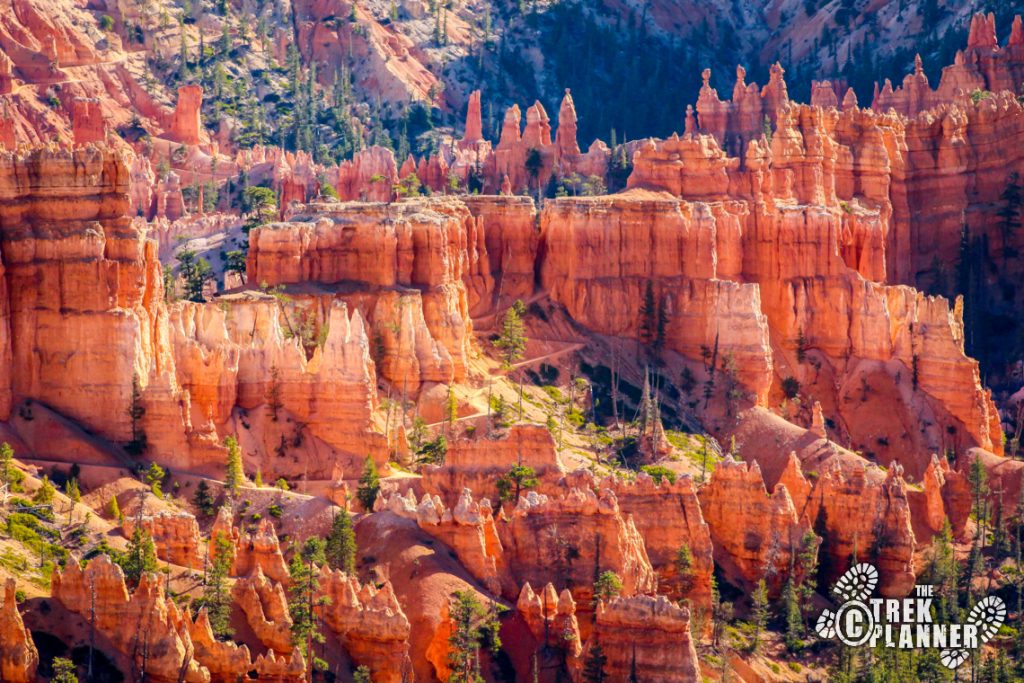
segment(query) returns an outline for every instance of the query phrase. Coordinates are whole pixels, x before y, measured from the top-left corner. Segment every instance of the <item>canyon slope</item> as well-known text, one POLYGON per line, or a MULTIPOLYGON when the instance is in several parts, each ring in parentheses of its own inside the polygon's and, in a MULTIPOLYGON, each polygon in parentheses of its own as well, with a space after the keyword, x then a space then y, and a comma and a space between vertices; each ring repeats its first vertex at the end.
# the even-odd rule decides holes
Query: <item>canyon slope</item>
POLYGON ((875 565, 882 597, 904 597, 932 576, 941 550, 991 590, 1014 590, 1010 538, 1020 534, 1022 399, 1019 348, 984 341, 989 329, 1020 324, 1024 158, 1024 25, 1018 16, 1001 42, 994 13, 973 15, 967 40, 932 86, 921 59, 898 87, 884 81, 867 103, 840 79, 814 83, 808 104, 791 99, 785 68, 776 62, 760 87, 739 66, 729 100, 719 95, 710 70, 691 74, 699 93, 670 137, 580 142, 582 110, 567 89, 553 117, 541 102, 507 108, 497 136, 487 134, 485 93, 468 92, 464 125, 427 153, 361 144, 343 159, 211 126, 202 77, 149 83, 147 60, 199 43, 196 72, 223 66, 206 60, 205 33, 224 35, 232 63, 253 74, 291 64, 304 79, 307 114, 354 54, 364 68, 345 77, 383 99, 434 92, 438 77, 403 35, 367 18, 371 8, 295 2, 296 32, 261 30, 251 46, 225 13, 196 7, 174 27, 137 8, 17 1, 0 23, 0 333, 0 414, 2 522, 0 665, 3 680, 43 681, 61 660, 154 681, 315 680, 405 681, 594 680, 700 681, 725 670, 747 681, 775 680, 782 668, 817 681, 835 672, 838 648, 808 642, 832 583, 858 560, 875 565), (760 591, 798 613, 759 624, 752 597, 760 591))

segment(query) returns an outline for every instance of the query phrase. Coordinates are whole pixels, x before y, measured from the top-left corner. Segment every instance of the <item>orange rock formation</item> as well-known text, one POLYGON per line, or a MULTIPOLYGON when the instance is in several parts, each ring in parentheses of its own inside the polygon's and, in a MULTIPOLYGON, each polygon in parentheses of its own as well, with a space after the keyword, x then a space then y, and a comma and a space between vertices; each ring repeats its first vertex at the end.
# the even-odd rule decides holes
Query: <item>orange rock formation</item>
POLYGON ((15 595, 16 591, 15 579, 11 578, 6 581, 0 604, 0 644, 0 679, 13 683, 34 683, 39 662, 39 655, 29 631, 25 626, 19 613, 15 595))

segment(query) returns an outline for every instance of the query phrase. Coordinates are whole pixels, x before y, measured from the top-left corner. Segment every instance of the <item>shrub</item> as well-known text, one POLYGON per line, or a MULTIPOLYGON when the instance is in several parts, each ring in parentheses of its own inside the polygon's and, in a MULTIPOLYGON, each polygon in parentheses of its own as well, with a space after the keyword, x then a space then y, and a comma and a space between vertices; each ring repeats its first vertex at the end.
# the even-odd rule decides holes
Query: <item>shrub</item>
POLYGON ((653 478, 659 485, 663 479, 667 479, 670 484, 676 482, 676 473, 664 466, 660 465, 645 465, 640 468, 641 470, 653 478))

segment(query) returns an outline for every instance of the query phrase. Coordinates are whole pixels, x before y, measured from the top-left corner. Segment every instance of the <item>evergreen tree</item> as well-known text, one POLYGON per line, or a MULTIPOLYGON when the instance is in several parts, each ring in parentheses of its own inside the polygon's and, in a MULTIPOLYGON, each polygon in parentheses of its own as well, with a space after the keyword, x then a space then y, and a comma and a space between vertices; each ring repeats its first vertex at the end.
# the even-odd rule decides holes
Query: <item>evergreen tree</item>
POLYGON ((814 588, 818 566, 817 552, 818 546, 818 537, 809 529, 802 538, 796 561, 800 568, 801 580, 797 588, 801 611, 806 616, 811 613, 813 605, 814 588))
POLYGON ((132 440, 124 447, 127 452, 136 457, 143 454, 147 447, 147 437, 141 425, 141 421, 147 411, 142 404, 142 393, 138 374, 134 372, 132 380, 132 390, 129 407, 127 411, 131 424, 132 440))
POLYGON ((768 618, 768 609, 769 599, 767 585, 764 579, 760 579, 752 596, 752 609, 751 613, 753 629, 753 637, 751 645, 751 650, 756 653, 760 646, 761 635, 767 626, 768 618))
POLYGON ((981 551, 985 545, 987 513, 987 497, 989 493, 989 488, 987 482, 987 472, 980 457, 976 456, 971 461, 968 473, 968 479, 971 489, 973 502, 972 513, 978 523, 976 539, 980 541, 981 551))
POLYGON ((212 268, 207 260, 197 256, 194 251, 186 249, 178 254, 179 270, 185 283, 185 297, 190 301, 201 303, 205 301, 204 291, 206 283, 214 278, 212 268))
POLYGON ((123 523, 124 518, 119 506, 116 496, 111 496, 107 509, 108 516, 119 523, 123 523))
POLYGON ((162 482, 165 476, 165 471, 154 461, 146 471, 145 477, 145 481, 150 487, 151 492, 158 498, 163 498, 162 487, 162 482))
POLYGON ((77 668, 72 660, 62 657, 55 657, 52 663, 53 676, 50 681, 53 683, 78 683, 77 668))
POLYGON ((693 588, 694 573, 693 564, 694 562, 692 552, 688 544, 684 543, 677 549, 674 564, 677 574, 677 581, 680 594, 684 596, 688 594, 693 588))
POLYGON ((137 586, 143 574, 157 571, 157 561, 156 548, 151 535, 138 524, 134 529, 126 551, 120 559, 120 565, 125 575, 127 583, 131 586, 137 586))
POLYGON ((797 651, 803 647, 803 620, 796 588, 791 578, 787 578, 784 587, 782 596, 784 621, 785 627, 784 637, 787 648, 791 651, 797 651))
POLYGON ((484 680, 480 673, 478 651, 483 647, 487 647, 493 652, 498 652, 502 644, 498 634, 500 624, 497 618, 497 608, 493 603, 490 609, 480 603, 472 591, 456 591, 453 596, 455 601, 450 607, 450 617, 453 628, 449 641, 451 649, 448 656, 448 663, 452 670, 452 676, 448 679, 450 683, 483 683, 484 680))
POLYGON ((652 281, 648 280, 645 287, 644 299, 640 309, 640 323, 638 333, 638 339, 641 344, 648 345, 652 344, 655 338, 657 325, 657 309, 652 281))
POLYGON ((599 575, 594 583, 593 592, 595 605, 599 600, 607 602, 616 597, 620 594, 623 586, 621 578, 615 572, 610 570, 606 570, 599 575))
POLYGON ((317 609, 330 603, 328 598, 319 596, 319 584, 317 566, 325 562, 325 544, 322 539, 311 537, 295 553, 289 565, 291 584, 289 588, 289 608, 293 623, 291 628, 293 643, 313 665, 307 668, 307 680, 311 681, 313 668, 323 668, 323 662, 315 658, 312 644, 325 642, 319 628, 317 609))
POLYGON ((493 344, 500 350, 503 363, 506 369, 511 368, 512 364, 523 356, 527 343, 522 316, 525 312, 525 307, 521 300, 517 300, 506 312, 503 318, 498 338, 493 344))
POLYGON ((353 683, 372 683, 371 672, 367 666, 363 665, 358 667, 353 673, 353 683))
POLYGON ((81 493, 77 478, 73 478, 69 479, 65 485, 65 493, 70 501, 68 512, 68 524, 72 523, 75 505, 81 501, 81 493))
POLYGON ((937 610, 937 621, 947 623, 953 620, 956 614, 957 606, 957 581, 958 567, 954 552, 951 526, 946 519, 939 533, 933 538, 931 549, 929 571, 929 583, 935 587, 937 610))
POLYGON ((210 491, 210 487, 205 480, 200 480, 194 495, 193 501, 197 510, 202 517, 209 517, 215 513, 215 501, 210 491))
POLYGON ((14 450, 7 441, 0 443, 0 483, 11 485, 15 477, 14 473, 15 469, 13 464, 14 450))
POLYGON ((588 652, 584 663, 583 676, 584 680, 590 683, 602 683, 607 680, 607 674, 605 670, 607 659, 599 642, 595 642, 588 652))
POLYGON ((352 521, 348 511, 342 508, 335 515, 330 532, 327 539, 325 551, 327 564, 333 569, 343 571, 347 574, 354 575, 355 571, 357 545, 352 521))
POLYGON ((373 507, 380 490, 380 479, 376 464, 372 457, 368 455, 364 463, 364 469, 359 481, 356 496, 366 512, 372 512, 373 507))
POLYGON ((1006 186, 1001 195, 1003 205, 996 214, 999 216, 1002 235, 1004 261, 1010 256, 1016 256, 1009 245, 1011 238, 1020 225, 1022 202, 1024 198, 1019 173, 1013 172, 1008 176, 1006 186))
POLYGON ((222 532, 217 532, 211 542, 213 546, 212 561, 207 575, 203 601, 206 608, 211 627, 214 635, 222 640, 227 640, 233 637, 234 632, 230 624, 230 617, 232 601, 230 591, 227 586, 226 581, 231 569, 233 544, 230 538, 222 532))
POLYGON ((224 439, 224 444, 227 449, 227 454, 225 480, 224 486, 229 495, 233 496, 245 480, 240 449, 237 440, 234 436, 230 435, 224 439))
POLYGON ((45 474, 42 479, 41 484, 34 494, 32 500, 38 505, 52 505, 55 495, 55 488, 52 483, 45 474))
POLYGON ((497 483, 499 501, 509 501, 517 502, 523 489, 536 488, 539 484, 534 468, 517 464, 510 469, 508 473, 499 477, 497 483))

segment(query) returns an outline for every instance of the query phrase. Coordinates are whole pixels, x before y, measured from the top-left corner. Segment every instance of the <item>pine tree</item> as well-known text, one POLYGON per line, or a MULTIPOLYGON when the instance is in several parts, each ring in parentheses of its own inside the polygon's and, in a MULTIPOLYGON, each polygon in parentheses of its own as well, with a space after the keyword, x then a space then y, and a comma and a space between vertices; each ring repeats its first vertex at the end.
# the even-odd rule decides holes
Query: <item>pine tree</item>
POLYGON ((108 504, 107 511, 109 517, 119 523, 123 523, 124 518, 119 506, 116 496, 112 496, 108 504))
POLYGON ((973 500, 972 512, 978 523, 977 538, 980 539, 981 549, 984 549, 986 532, 987 510, 987 498, 989 491, 987 480, 988 474, 980 457, 976 456, 971 461, 968 473, 968 480, 971 488, 973 500))
POLYGON ((497 652, 501 646, 501 641, 498 635, 499 623, 497 617, 497 607, 492 603, 490 610, 481 604, 472 591, 456 591, 453 596, 456 601, 450 607, 450 617, 453 628, 449 639, 450 651, 448 657, 448 663, 453 672, 450 682, 467 683, 483 683, 484 680, 478 669, 479 661, 478 651, 483 647, 487 647, 493 652, 497 652))
POLYGON ((165 471, 154 461, 146 471, 145 477, 145 481, 150 487, 151 492, 158 498, 163 498, 162 487, 162 482, 165 476, 165 471))
POLYGON ((785 628, 784 636, 787 648, 794 652, 803 647, 802 637, 803 633, 803 620, 796 589, 791 578, 787 578, 784 587, 782 597, 785 628))
POLYGON ((363 473, 359 480, 356 496, 362 506, 367 512, 371 512, 380 490, 380 480, 376 464, 372 457, 368 455, 364 463, 364 468, 363 473))
POLYGON ((620 594, 623 586, 621 578, 615 572, 610 570, 606 570, 599 575, 595 581, 593 589, 594 603, 596 604, 599 600, 607 602, 616 597, 620 594))
POLYGON ((525 307, 521 300, 517 300, 506 312, 503 318, 498 338, 493 345, 500 350, 503 363, 506 369, 511 368, 512 364, 523 356, 527 343, 522 316, 525 312, 525 307))
POLYGON ((210 488, 205 479, 198 483, 194 496, 193 501, 197 510, 202 517, 208 517, 214 514, 215 510, 215 501, 210 491, 210 488))
POLYGON ((584 680, 590 683, 603 683, 607 678, 605 667, 607 663, 607 658, 599 642, 595 642, 588 652, 586 659, 584 663, 583 676, 584 680))
POLYGON ((211 542, 213 547, 212 562, 207 575, 204 591, 204 603, 212 630, 215 636, 223 640, 227 640, 233 637, 234 631, 230 624, 230 616, 232 601, 230 591, 227 586, 226 581, 231 569, 233 545, 231 539, 221 532, 217 532, 211 542))
POLYGON ((65 492, 70 501, 68 512, 68 524, 72 523, 75 505, 81 501, 81 494, 79 485, 76 478, 70 478, 65 485, 65 492))
POLYGON ((69 659, 61 657, 55 657, 52 663, 53 676, 50 681, 53 683, 78 683, 77 668, 73 661, 69 659))
POLYGON ((458 402, 454 392, 449 384, 449 386, 445 411, 445 418, 448 424, 449 433, 453 429, 458 417, 458 402))
POLYGON ((156 548, 152 538, 148 532, 140 526, 136 525, 126 551, 120 562, 121 567, 130 586, 136 586, 144 573, 156 572, 157 562, 156 548))
POLYGON ((319 597, 319 585, 317 565, 322 565, 325 561, 324 549, 325 545, 322 539, 311 537, 295 553, 289 565, 291 584, 289 588, 289 608, 293 623, 291 628, 293 643, 313 665, 307 667, 307 680, 312 680, 312 669, 321 667, 322 663, 316 660, 313 650, 313 644, 325 642, 319 628, 316 608, 330 603, 327 597, 319 597))
POLYGON ((764 579, 760 579, 752 596, 752 610, 751 614, 754 633, 750 649, 754 652, 758 651, 760 644, 761 635, 767 625, 768 617, 768 594, 767 585, 764 579))
POLYGON ((1019 228, 1024 195, 1018 173, 1014 172, 1008 176, 1006 186, 1000 197, 1004 203, 997 213, 1001 220, 1000 224, 1001 228, 1004 260, 1008 257, 1015 254, 1010 246, 1010 241, 1015 231, 1019 228))
POLYGON ((272 366, 270 374, 270 383, 267 390, 266 396, 267 404, 271 412, 272 421, 278 422, 278 412, 282 409, 283 405, 281 397, 281 389, 280 385, 279 372, 276 366, 272 366))
POLYGON ((353 683, 372 683, 371 672, 367 666, 363 665, 358 667, 353 673, 353 683))
POLYGON ((0 445, 0 483, 11 485, 14 478, 14 468, 13 461, 14 451, 8 442, 2 442, 0 445))
POLYGON ((32 500, 38 505, 51 505, 55 495, 55 489, 52 483, 45 474, 42 479, 41 484, 34 494, 32 500))
POLYGON ((535 488, 540 484, 534 468, 517 464, 511 468, 507 474, 499 477, 497 481, 497 486, 499 494, 499 500, 517 502, 523 489, 535 488))
POLYGON ((233 496, 245 480, 243 469, 240 449, 237 440, 234 436, 230 435, 224 439, 224 444, 227 449, 227 454, 225 480, 225 489, 229 495, 233 496))
POLYGON ((347 510, 341 508, 335 515, 330 533, 327 538, 325 551, 327 564, 333 569, 342 571, 350 575, 354 575, 355 571, 357 545, 352 520, 347 510))
POLYGON ((693 588, 694 571, 693 566, 693 556, 689 545, 684 543, 677 550, 674 561, 674 565, 677 573, 677 578, 680 595, 686 596, 693 588))
POLYGON ((131 422, 131 428, 132 438, 125 448, 128 453, 136 457, 143 454, 147 447, 147 437, 141 425, 141 421, 147 411, 142 404, 142 393, 138 374, 134 372, 132 380, 132 390, 129 407, 127 412, 131 422))
POLYGON ((649 345, 653 342, 655 337, 657 324, 657 309, 652 281, 648 280, 645 287, 644 298, 640 310, 640 322, 638 334, 638 340, 640 344, 649 345))

